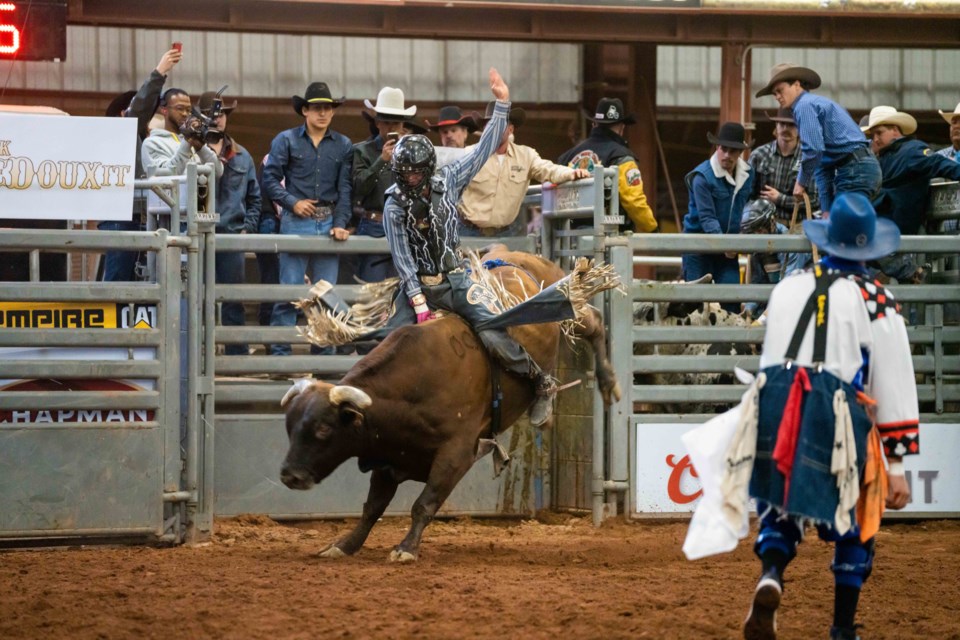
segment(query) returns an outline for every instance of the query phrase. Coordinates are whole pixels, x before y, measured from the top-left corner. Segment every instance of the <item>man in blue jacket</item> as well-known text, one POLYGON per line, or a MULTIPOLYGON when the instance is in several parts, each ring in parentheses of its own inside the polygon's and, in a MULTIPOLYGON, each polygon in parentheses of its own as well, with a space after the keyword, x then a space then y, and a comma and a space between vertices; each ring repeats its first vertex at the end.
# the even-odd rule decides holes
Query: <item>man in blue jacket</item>
MULTIPOLYGON (((219 157, 223 166, 223 173, 217 184, 216 194, 216 205, 220 218, 215 229, 217 233, 245 234, 258 232, 261 203, 261 196, 254 163, 250 153, 226 133, 228 115, 238 106, 235 100, 228 106, 224 104, 218 113, 214 113, 215 92, 210 91, 202 94, 197 107, 207 117, 215 117, 214 127, 208 136, 208 145, 219 157)), ((217 252, 215 260, 216 284, 240 284, 244 282, 244 252, 217 252)), ((222 325, 227 326, 244 326, 244 309, 241 302, 223 302, 222 307, 222 325)), ((247 355, 248 349, 246 344, 228 344, 225 348, 225 355, 247 355)))
MULTIPOLYGON (((739 234, 741 215, 751 193, 754 171, 742 158, 743 151, 750 147, 745 141, 745 130, 739 123, 727 122, 721 126, 717 135, 707 134, 708 141, 717 147, 714 154, 688 174, 685 179, 689 194, 688 212, 683 219, 683 233, 739 234)), ((722 254, 683 254, 682 259, 684 280, 695 280, 710 272, 715 283, 736 284, 740 282, 739 263, 735 251, 722 254)), ((739 312, 739 305, 728 305, 731 312, 739 312)))
MULTIPOLYGON (((937 177, 960 181, 960 164, 945 156, 935 153, 923 142, 911 137, 917 127, 916 119, 889 106, 877 106, 871 110, 867 125, 862 129, 872 139, 882 171, 883 179, 879 196, 873 201, 878 215, 892 220, 904 235, 915 235, 925 225, 929 197, 930 179, 937 177)), ((878 261, 884 273, 901 281, 921 281, 924 275, 913 254, 885 257, 878 261)))

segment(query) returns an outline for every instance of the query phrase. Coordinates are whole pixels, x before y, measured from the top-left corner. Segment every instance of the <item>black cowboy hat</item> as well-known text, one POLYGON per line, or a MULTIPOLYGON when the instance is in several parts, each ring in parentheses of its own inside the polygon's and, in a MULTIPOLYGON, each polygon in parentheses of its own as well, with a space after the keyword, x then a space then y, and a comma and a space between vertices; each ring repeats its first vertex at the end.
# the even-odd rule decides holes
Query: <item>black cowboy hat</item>
POLYGON ((456 106, 445 106, 440 109, 439 115, 436 123, 432 124, 425 119, 427 127, 431 130, 436 131, 445 126, 459 125, 465 126, 470 133, 479 129, 479 124, 473 115, 464 115, 461 109, 456 106))
POLYGON ((745 142, 745 129, 741 124, 734 122, 726 122, 721 125, 716 136, 711 132, 707 132, 707 139, 711 144, 734 149, 746 150, 751 146, 745 142))
MULTIPOLYGON (((525 122, 526 116, 524 108, 511 108, 508 117, 508 122, 516 127, 520 126, 525 122)), ((495 100, 487 103, 484 116, 481 118, 484 122, 489 121, 493 116, 496 104, 495 100)))
POLYGON ((636 123, 636 117, 634 113, 627 114, 622 101, 617 98, 601 98, 597 105, 593 116, 585 112, 585 117, 589 120, 597 124, 615 124, 622 123, 630 125, 636 123))
POLYGON ((768 95, 772 95, 774 86, 780 82, 787 81, 799 81, 811 89, 819 88, 821 84, 821 78, 816 72, 808 68, 799 66, 792 63, 781 63, 773 67, 771 71, 771 77, 767 84, 754 95, 758 98, 768 95))
POLYGON ((120 94, 111 101, 105 111, 105 116, 110 117, 119 117, 127 110, 132 100, 136 95, 138 91, 132 90, 120 94))
POLYGON ((303 109, 307 104, 314 103, 326 103, 332 105, 333 108, 337 108, 345 102, 345 96, 338 99, 333 99, 331 92, 327 84, 322 82, 314 82, 309 85, 304 93, 304 97, 296 96, 292 96, 292 102, 293 108, 298 114, 302 116, 303 109))
POLYGON ((774 122, 796 125, 795 119, 793 115, 792 108, 789 107, 779 108, 776 114, 771 116, 769 113, 765 112, 767 119, 774 122))

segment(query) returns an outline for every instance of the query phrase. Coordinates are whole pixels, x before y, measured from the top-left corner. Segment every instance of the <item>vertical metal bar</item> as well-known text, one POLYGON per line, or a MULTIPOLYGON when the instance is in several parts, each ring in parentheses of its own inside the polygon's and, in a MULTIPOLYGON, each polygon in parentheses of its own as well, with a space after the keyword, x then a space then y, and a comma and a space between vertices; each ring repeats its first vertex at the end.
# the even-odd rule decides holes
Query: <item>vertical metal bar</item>
MULTIPOLYGON (((609 291, 609 313, 606 324, 608 329, 609 357, 621 387, 621 399, 612 403, 607 412, 610 437, 610 479, 614 481, 627 481, 629 477, 629 419, 632 412, 630 393, 632 386, 632 300, 617 291, 609 291)), ((632 253, 627 240, 623 238, 610 238, 608 242, 609 260, 616 270, 624 287, 629 291, 632 285, 632 253)))
MULTIPOLYGON (((204 316, 203 321, 204 334, 203 345, 203 371, 201 429, 203 435, 202 480, 200 506, 197 527, 205 537, 212 533, 214 510, 214 455, 215 417, 214 398, 216 346, 215 339, 215 298, 216 252, 214 223, 203 224, 205 274, 203 293, 204 316)), ((214 211, 212 200, 215 181, 211 179, 208 194, 208 212, 214 211)))
POLYGON ((199 497, 199 453, 200 441, 198 411, 198 393, 200 344, 201 340, 200 313, 200 250, 196 219, 197 213, 197 165, 192 162, 187 164, 187 204, 187 234, 191 241, 187 256, 187 301, 185 314, 187 318, 187 391, 185 424, 186 428, 186 490, 192 493, 193 497, 187 504, 187 541, 196 541, 200 538, 196 522, 199 497))
MULTIPOLYGON (((180 381, 181 361, 180 357, 181 299, 180 257, 181 248, 166 246, 155 255, 156 276, 161 292, 158 314, 158 329, 161 337, 158 356, 163 364, 163 374, 157 381, 160 400, 158 422, 163 430, 163 458, 164 464, 163 485, 165 493, 180 491, 182 466, 180 440, 181 428, 180 381)), ((181 541, 180 519, 175 524, 176 543, 181 541)), ((161 229, 157 233, 165 242, 171 233, 161 229)), ((174 510, 182 508, 174 504, 174 510)))
POLYGON ((943 380, 943 365, 944 349, 942 331, 943 333, 943 303, 934 305, 932 329, 933 333, 934 366, 935 411, 938 415, 944 413, 943 380))
POLYGON ((37 248, 29 252, 29 262, 30 282, 40 282, 40 252, 37 248))

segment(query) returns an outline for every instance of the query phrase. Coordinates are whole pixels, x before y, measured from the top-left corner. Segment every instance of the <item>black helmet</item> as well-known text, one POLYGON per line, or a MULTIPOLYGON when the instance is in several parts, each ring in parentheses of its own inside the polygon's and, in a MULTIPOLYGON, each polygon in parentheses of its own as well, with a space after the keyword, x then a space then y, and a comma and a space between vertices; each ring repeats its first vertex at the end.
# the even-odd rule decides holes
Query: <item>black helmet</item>
POLYGON ((747 234, 758 233, 770 230, 776 211, 776 207, 770 200, 763 198, 759 198, 748 203, 743 210, 740 226, 740 233, 747 234))
POLYGON ((433 175, 436 164, 436 156, 433 145, 425 135, 405 135, 399 140, 394 148, 391 163, 391 169, 393 173, 399 190, 406 198, 413 199, 422 195, 423 188, 433 175))

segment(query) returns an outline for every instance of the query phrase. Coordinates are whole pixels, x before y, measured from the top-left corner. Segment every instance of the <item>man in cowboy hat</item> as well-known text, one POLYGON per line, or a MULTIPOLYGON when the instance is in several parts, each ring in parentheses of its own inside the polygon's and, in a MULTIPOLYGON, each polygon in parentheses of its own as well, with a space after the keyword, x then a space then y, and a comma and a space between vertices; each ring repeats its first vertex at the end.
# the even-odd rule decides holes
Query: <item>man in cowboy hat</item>
MULTIPOLYGON (((349 138, 330 129, 335 109, 345 102, 344 98, 334 99, 327 83, 313 82, 307 88, 303 97, 292 96, 293 109, 305 120, 302 125, 282 132, 273 139, 262 179, 265 195, 281 207, 280 234, 328 236, 337 241, 345 241, 349 236, 348 225, 351 215, 351 172, 353 147, 349 138)), ((283 253, 279 254, 280 284, 303 284, 305 275, 313 283, 323 280, 337 282, 339 260, 337 255, 283 253)), ((271 322, 271 326, 295 326, 298 313, 291 303, 275 304, 271 322)), ((271 350, 272 355, 290 355, 290 345, 274 344, 271 350)), ((321 353, 319 349, 312 347, 312 352, 321 353)))
POLYGON ((433 124, 425 119, 428 129, 438 132, 441 140, 440 147, 465 148, 469 134, 479 129, 478 124, 472 115, 464 115, 459 106, 443 106, 440 111, 437 122, 433 124))
MULTIPOLYGON (((930 179, 937 177, 960 181, 960 164, 945 156, 934 153, 924 142, 911 137, 917 128, 916 120, 910 115, 889 106, 876 106, 870 112, 868 122, 863 130, 872 140, 877 150, 883 177, 881 190, 874 203, 878 215, 892 220, 903 234, 916 234, 926 223, 930 179)), ((884 273, 901 281, 922 282, 924 272, 917 264, 913 253, 881 258, 879 264, 884 273)))
MULTIPOLYGON (((750 147, 745 141, 745 130, 739 123, 727 122, 721 125, 716 136, 710 131, 707 135, 708 141, 716 147, 715 152, 685 177, 689 195, 688 211, 683 220, 683 233, 738 234, 742 212, 752 191, 754 175, 753 169, 742 158, 743 151, 750 147)), ((714 282, 728 284, 740 283, 739 262, 735 251, 722 254, 682 254, 683 278, 688 281, 696 280, 707 274, 712 274, 714 282)), ((738 305, 727 305, 723 307, 734 313, 739 312, 738 305)))
POLYGON ((951 144, 936 153, 950 158, 960 163, 960 103, 958 103, 953 112, 946 112, 938 110, 940 114, 949 125, 949 132, 951 144))
POLYGON ((781 108, 791 108, 799 132, 801 148, 801 166, 793 191, 794 196, 801 197, 804 192, 809 192, 815 179, 818 190, 821 208, 827 214, 835 196, 842 191, 860 192, 871 199, 879 189, 881 181, 880 168, 857 124, 842 106, 826 98, 809 92, 822 84, 819 75, 813 70, 790 63, 782 63, 773 67, 769 82, 755 94, 757 98, 773 94, 781 108))
POLYGON ((770 294, 767 326, 760 363, 758 412, 748 494, 756 499, 761 521, 754 548, 762 567, 743 632, 747 640, 776 639, 776 617, 783 595, 785 570, 802 542, 805 523, 815 522, 821 539, 834 543, 834 609, 830 639, 853 640, 857 638, 855 619, 861 590, 872 569, 875 548, 874 541, 884 508, 902 509, 911 498, 901 458, 919 453, 918 403, 909 341, 899 307, 888 290, 868 277, 865 262, 890 254, 900 243, 900 234, 893 222, 877 217, 868 199, 861 193, 842 193, 834 200, 829 219, 804 221, 805 234, 825 255, 815 269, 782 280, 770 294))
MULTIPOLYGON (((205 116, 213 119, 212 136, 208 136, 208 144, 217 155, 224 167, 224 173, 216 185, 216 204, 219 217, 216 227, 216 233, 237 234, 258 233, 261 210, 261 197, 255 164, 249 152, 235 141, 227 132, 228 117, 237 106, 236 99, 229 104, 221 99, 219 92, 207 91, 200 95, 197 109, 205 116)), ((233 252, 217 252, 215 260, 215 281, 219 284, 242 284, 245 280, 245 255, 243 251, 233 252)), ((237 302, 223 302, 222 307, 222 325, 227 326, 243 326, 245 322, 243 303, 237 302)), ((247 355, 249 347, 245 344, 226 344, 225 355, 247 355)))
MULTIPOLYGON (((114 98, 108 106, 105 115, 109 117, 133 117, 137 119, 136 161, 136 178, 143 178, 147 177, 142 160, 142 147, 144 139, 149 136, 148 124, 156 112, 162 88, 167 76, 182 58, 182 53, 175 49, 171 49, 163 54, 156 67, 136 92, 126 92, 114 98)), ((110 250, 104 254, 103 281, 132 281, 137 279, 136 268, 138 252, 110 250)), ((143 229, 143 219, 146 214, 146 195, 143 190, 137 189, 135 193, 132 219, 121 221, 103 221, 98 224, 98 229, 106 231, 137 231, 143 229)))
MULTIPOLYGON (((589 172, 582 168, 572 168, 542 159, 535 149, 514 143, 514 132, 525 120, 525 111, 519 107, 510 109, 507 128, 494 155, 490 157, 464 191, 458 206, 460 217, 460 236, 521 236, 526 234, 526 220, 518 217, 521 204, 532 179, 542 182, 547 181, 557 184, 589 176, 589 172)), ((484 119, 484 129, 494 114, 496 100, 487 104, 484 119)))
MULTIPOLYGON (((417 106, 406 107, 403 91, 397 88, 385 87, 378 93, 376 105, 365 99, 365 105, 375 113, 374 119, 377 135, 372 139, 356 144, 353 149, 353 195, 355 216, 357 220, 356 235, 384 238, 383 215, 385 199, 385 192, 394 182, 390 167, 394 148, 404 132, 404 124, 416 115, 417 106)), ((379 282, 396 274, 391 255, 387 254, 358 255, 355 275, 364 282, 379 282)))
POLYGON ((637 123, 635 114, 627 113, 621 100, 617 98, 601 98, 598 103, 593 116, 585 114, 586 118, 595 124, 587 139, 561 155, 557 163, 591 171, 596 163, 606 167, 618 166, 620 209, 626 213, 629 221, 626 228, 641 232, 652 232, 657 230, 656 218, 647 201, 643 188, 642 177, 634 155, 624 137, 625 126, 637 123))
MULTIPOLYGON (((801 157, 798 130, 790 108, 780 108, 774 116, 768 115, 768 119, 775 123, 775 139, 753 150, 750 155, 749 162, 755 173, 751 199, 763 198, 773 203, 776 208, 776 218, 782 223, 789 224, 797 199, 792 193, 799 172, 801 157)), ((820 208, 815 185, 811 184, 809 194, 812 211, 820 208)))

